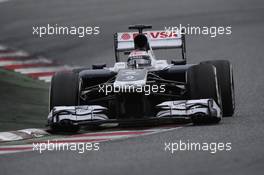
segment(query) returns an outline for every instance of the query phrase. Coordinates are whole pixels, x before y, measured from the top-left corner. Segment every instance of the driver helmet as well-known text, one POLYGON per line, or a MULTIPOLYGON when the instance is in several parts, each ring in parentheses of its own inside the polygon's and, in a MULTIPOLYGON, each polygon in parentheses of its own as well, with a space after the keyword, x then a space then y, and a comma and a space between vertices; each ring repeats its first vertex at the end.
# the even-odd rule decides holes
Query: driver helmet
POLYGON ((149 54, 145 51, 132 51, 129 56, 127 61, 128 67, 146 67, 151 66, 151 60, 149 54))

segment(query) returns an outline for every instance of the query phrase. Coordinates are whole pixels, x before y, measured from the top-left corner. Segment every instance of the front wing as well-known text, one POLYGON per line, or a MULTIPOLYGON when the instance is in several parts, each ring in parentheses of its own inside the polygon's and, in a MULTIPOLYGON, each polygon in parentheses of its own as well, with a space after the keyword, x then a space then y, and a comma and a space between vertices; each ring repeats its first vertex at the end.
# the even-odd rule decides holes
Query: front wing
POLYGON ((197 119, 202 121, 219 120, 222 118, 222 112, 220 108, 213 99, 200 99, 196 100, 187 100, 171 101, 167 101, 157 105, 156 107, 159 111, 156 116, 152 117, 147 117, 132 119, 111 119, 106 115, 108 109, 104 107, 96 105, 72 106, 62 106, 54 107, 50 112, 48 116, 48 125, 50 126, 54 124, 63 124, 65 121, 70 122, 74 125, 87 125, 85 126, 94 125, 104 127, 110 127, 132 125, 132 126, 139 125, 148 125, 170 123, 190 123, 197 119))

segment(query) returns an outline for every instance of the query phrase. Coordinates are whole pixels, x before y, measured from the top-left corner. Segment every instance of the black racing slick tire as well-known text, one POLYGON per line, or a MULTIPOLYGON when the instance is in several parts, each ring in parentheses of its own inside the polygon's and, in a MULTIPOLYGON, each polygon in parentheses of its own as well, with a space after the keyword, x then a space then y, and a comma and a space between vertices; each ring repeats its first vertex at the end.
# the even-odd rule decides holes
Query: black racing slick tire
MULTIPOLYGON (((50 105, 49 109, 51 110, 56 106, 76 106, 80 103, 79 102, 80 82, 78 74, 71 71, 62 71, 64 72, 59 72, 55 74, 52 78, 50 89, 50 105)), ((69 121, 63 121, 62 123, 58 124, 51 124, 51 130, 54 132, 76 132, 79 130, 79 126, 74 125, 69 121)))
POLYGON ((235 93, 234 88, 233 71, 232 66, 228 60, 214 60, 210 61, 202 62, 211 64, 215 66, 217 71, 217 75, 218 81, 221 91, 222 106, 223 114, 224 117, 229 117, 233 116, 235 109, 235 93))
MULTIPOLYGON (((206 99, 210 98, 214 100, 221 108, 222 101, 221 103, 221 98, 219 86, 217 80, 216 69, 213 65, 209 64, 198 64, 200 65, 195 65, 191 67, 187 70, 187 86, 189 99, 206 99)), ((193 121, 194 124, 215 123, 219 123, 221 119, 222 118, 206 118, 206 119, 202 117, 203 118, 194 118, 193 121)))

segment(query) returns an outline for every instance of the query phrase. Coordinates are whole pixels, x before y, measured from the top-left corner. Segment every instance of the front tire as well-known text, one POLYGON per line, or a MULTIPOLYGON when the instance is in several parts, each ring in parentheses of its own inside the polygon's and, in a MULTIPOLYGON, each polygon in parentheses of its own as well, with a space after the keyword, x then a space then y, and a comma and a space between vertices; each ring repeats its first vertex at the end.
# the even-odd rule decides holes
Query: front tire
MULTIPOLYGON (((221 103, 222 105, 220 91, 217 80, 216 73, 216 69, 213 65, 209 64, 200 64, 190 67, 187 71, 187 86, 189 95, 189 99, 206 99, 210 98, 214 100, 219 106, 221 109, 221 103)), ((193 123, 197 124, 212 123, 219 123, 221 119, 222 118, 202 118, 196 117, 193 119, 193 123)))
POLYGON ((213 60, 211 61, 202 62, 204 63, 211 64, 215 66, 217 71, 217 76, 219 84, 221 90, 222 108, 223 112, 223 116, 226 117, 230 116, 230 117, 234 114, 235 106, 235 95, 234 90, 233 71, 232 66, 228 60, 213 60))
MULTIPOLYGON (((49 109, 51 110, 56 106, 75 106, 79 105, 79 104, 80 82, 78 74, 71 71, 66 71, 62 72, 59 72, 55 74, 52 78, 50 89, 50 104, 49 109)), ((79 130, 79 126, 75 125, 68 121, 66 121, 59 124, 51 124, 51 130, 54 132, 76 132, 79 130)))

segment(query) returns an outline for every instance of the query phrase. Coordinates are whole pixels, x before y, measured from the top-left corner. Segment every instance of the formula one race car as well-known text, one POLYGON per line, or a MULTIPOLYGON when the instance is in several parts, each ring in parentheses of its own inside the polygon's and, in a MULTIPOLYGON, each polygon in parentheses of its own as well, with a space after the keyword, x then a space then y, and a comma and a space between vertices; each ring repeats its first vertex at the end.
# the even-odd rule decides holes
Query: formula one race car
POLYGON ((152 27, 148 25, 136 25, 128 27, 139 32, 130 32, 118 33, 114 34, 116 62, 113 67, 106 68, 106 65, 93 65, 92 69, 86 68, 80 68, 69 71, 59 72, 54 75, 52 79, 50 91, 50 112, 48 118, 48 125, 54 131, 74 132, 79 130, 80 126, 88 126, 103 127, 128 125, 153 124, 183 122, 191 122, 196 124, 213 123, 217 123, 221 120, 222 116, 232 116, 235 108, 234 88, 232 67, 229 61, 225 60, 219 60, 205 61, 198 64, 186 64, 186 58, 185 35, 178 31, 142 31, 145 29, 151 29, 152 27), (167 60, 160 60, 155 57, 153 50, 158 49, 172 49, 176 48, 181 50, 182 59, 177 61, 173 60, 171 64, 167 64, 167 60), (126 62, 122 62, 120 56, 121 53, 128 55, 126 62))

